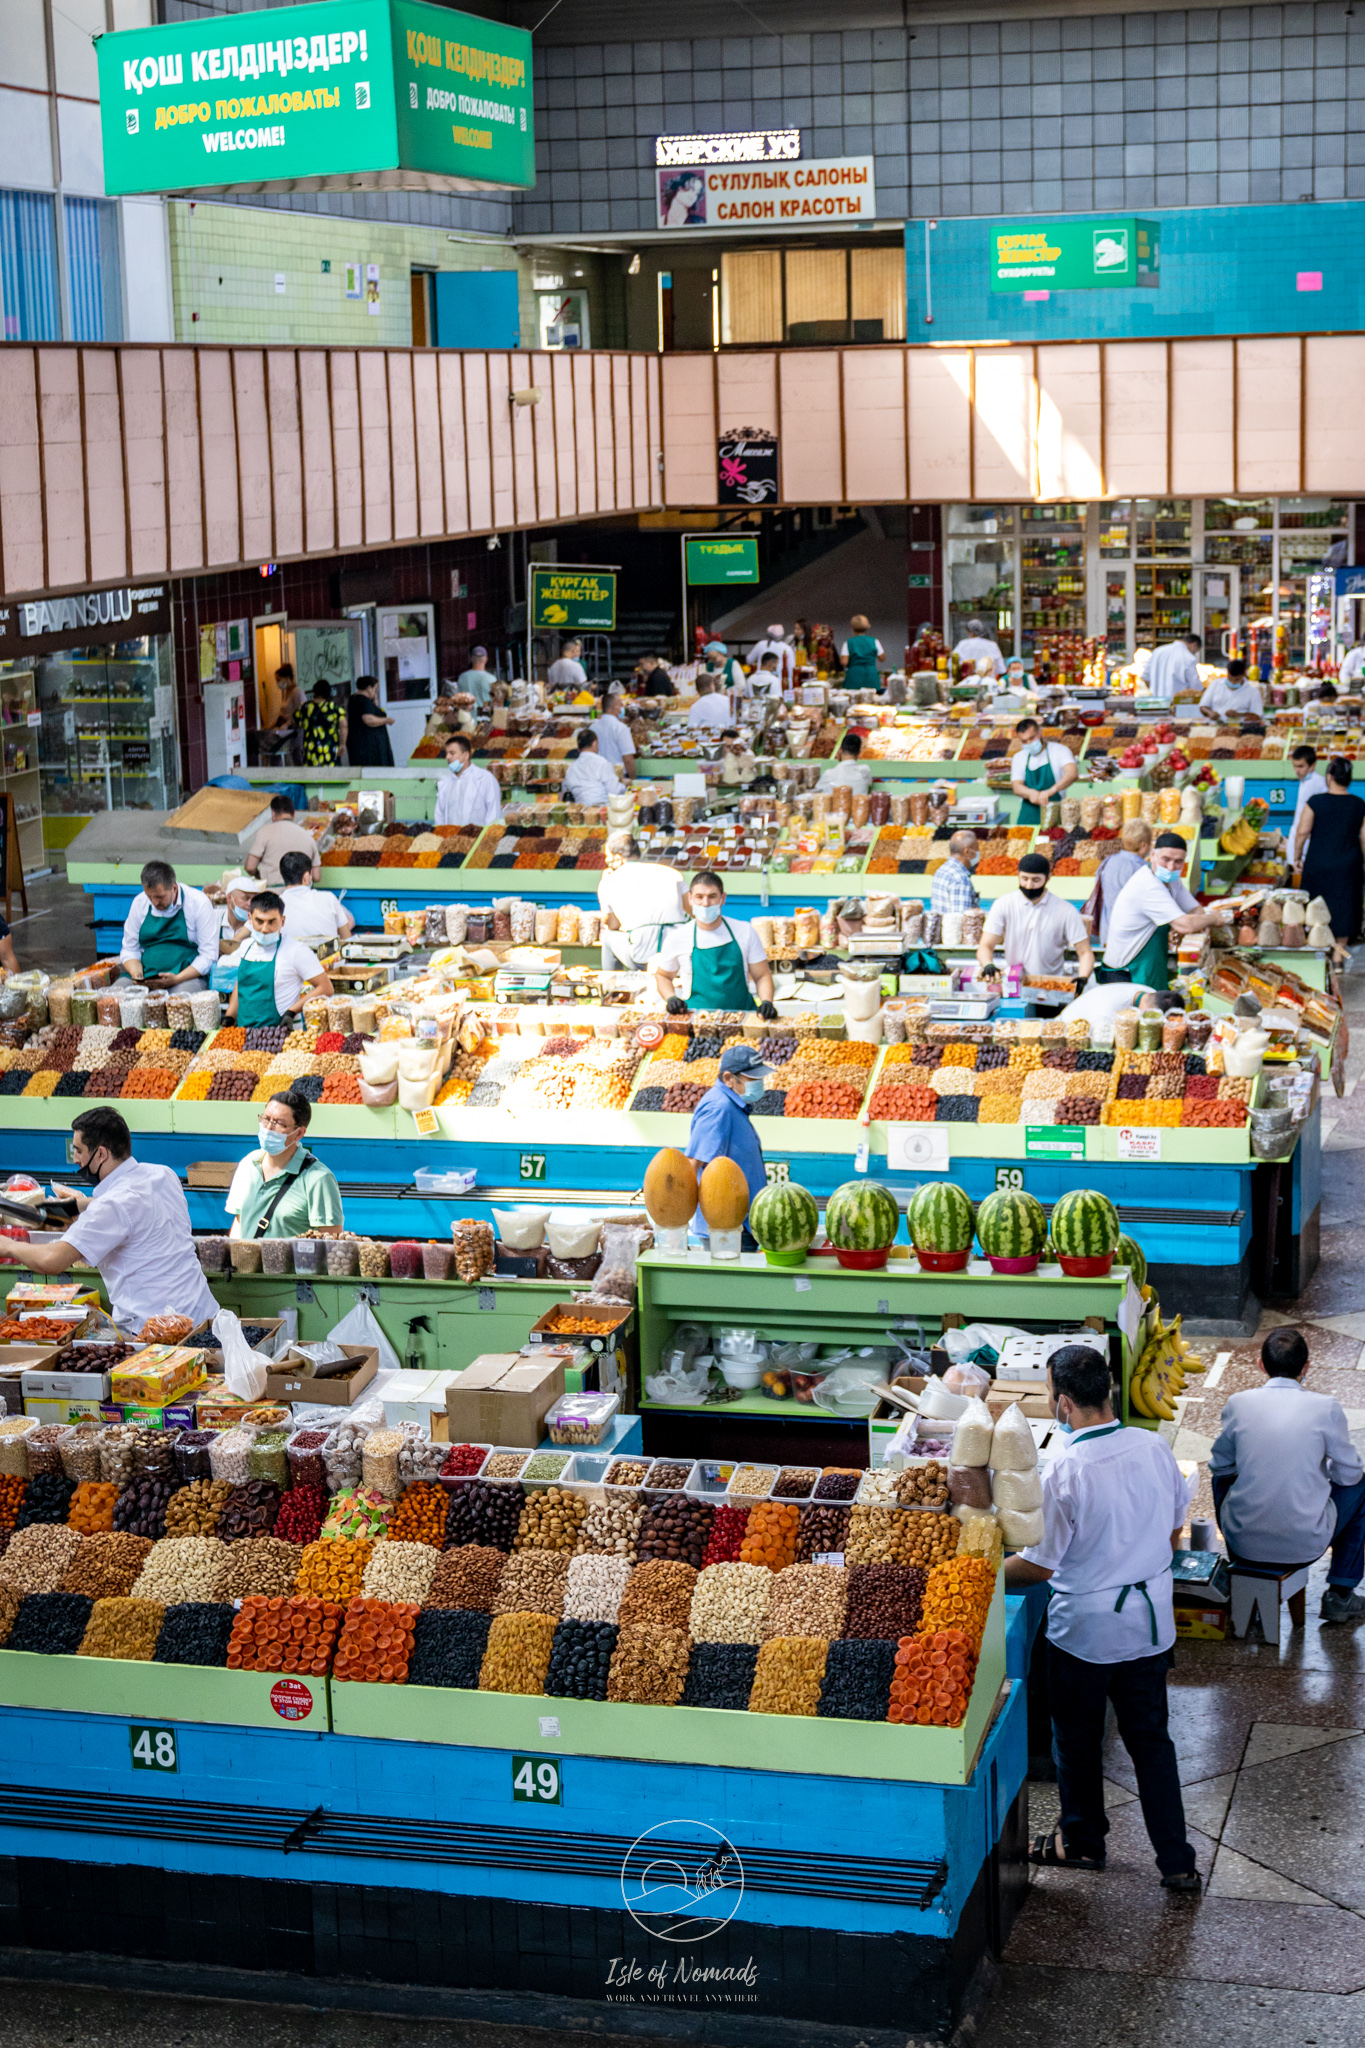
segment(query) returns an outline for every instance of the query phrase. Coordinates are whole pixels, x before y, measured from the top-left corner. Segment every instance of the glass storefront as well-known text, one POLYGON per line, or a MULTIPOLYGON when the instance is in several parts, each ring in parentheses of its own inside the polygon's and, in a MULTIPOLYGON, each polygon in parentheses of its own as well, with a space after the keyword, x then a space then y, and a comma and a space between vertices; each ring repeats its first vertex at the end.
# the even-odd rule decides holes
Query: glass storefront
POLYGON ((35 663, 38 706, 41 716, 39 772, 44 809, 48 814, 89 815, 102 810, 174 809, 178 801, 179 775, 170 636, 152 635, 115 643, 78 646, 39 656, 35 663))
POLYGON ((1256 639, 1267 659, 1277 625, 1285 628, 1285 658, 1291 666, 1304 661, 1309 578, 1334 546, 1349 539, 1353 505, 1345 500, 1306 498, 1136 499, 1049 505, 955 505, 947 508, 945 540, 946 606, 950 646, 965 635, 969 620, 980 619, 1005 653, 1031 656, 1044 636, 1060 633, 1107 638, 1110 654, 1122 656, 1192 632, 1202 635, 1206 659, 1218 659, 1256 639))

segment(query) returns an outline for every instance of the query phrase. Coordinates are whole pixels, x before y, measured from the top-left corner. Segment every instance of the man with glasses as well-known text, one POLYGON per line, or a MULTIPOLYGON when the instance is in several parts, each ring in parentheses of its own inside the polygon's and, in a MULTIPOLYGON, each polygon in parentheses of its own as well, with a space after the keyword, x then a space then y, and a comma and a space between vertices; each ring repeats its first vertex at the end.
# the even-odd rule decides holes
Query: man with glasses
POLYGON ((338 1185, 333 1175, 304 1144, 313 1107, 305 1094, 292 1089, 275 1094, 262 1105, 258 1121, 259 1150, 249 1153, 237 1167, 225 1204, 232 1221, 229 1236, 234 1239, 296 1238, 316 1229, 340 1229, 343 1225, 343 1209, 338 1185))

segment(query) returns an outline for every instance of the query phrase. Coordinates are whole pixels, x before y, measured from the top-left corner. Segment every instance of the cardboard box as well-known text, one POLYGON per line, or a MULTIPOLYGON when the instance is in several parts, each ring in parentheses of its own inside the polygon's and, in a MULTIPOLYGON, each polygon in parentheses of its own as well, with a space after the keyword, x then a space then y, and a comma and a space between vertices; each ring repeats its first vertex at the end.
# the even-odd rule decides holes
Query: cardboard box
POLYGON ((187 1182, 191 1188, 209 1190, 225 1190, 230 1188, 239 1161, 231 1160, 227 1161, 210 1160, 189 1163, 186 1169, 187 1182))
POLYGON ((374 1347, 342 1346, 352 1363, 334 1373, 320 1378, 283 1370, 272 1371, 267 1377, 266 1400, 293 1403, 313 1403, 348 1407, 376 1375, 378 1367, 378 1350, 374 1347))
POLYGON ((175 1429, 196 1427, 198 1393, 208 1384, 207 1376, 201 1375, 191 1386, 183 1389, 165 1403, 118 1402, 111 1399, 100 1404, 99 1412, 102 1420, 110 1423, 125 1422, 149 1428, 175 1429))
POLYGON ((109 1398, 113 1403, 141 1405, 160 1408, 187 1389, 200 1383, 205 1377, 203 1355, 200 1350, 166 1345, 150 1345, 113 1369, 110 1377, 109 1398))
POLYGON ((461 1377, 456 1371, 401 1371, 391 1377, 384 1390, 383 1403, 386 1426, 394 1427, 410 1420, 435 1437, 434 1425, 438 1420, 443 1430, 447 1422, 446 1399, 449 1388, 461 1377))
POLYGON ((193 1403, 197 1427, 204 1429, 226 1430, 243 1421, 272 1426, 289 1426, 293 1420, 288 1406, 279 1401, 266 1398, 254 1403, 242 1403, 227 1393, 221 1376, 213 1376, 196 1392, 193 1403))
POLYGON ((1227 1636, 1229 1613, 1227 1608, 1203 1608, 1183 1605, 1176 1603, 1173 1610, 1177 1637, 1196 1640, 1223 1641, 1227 1636))
POLYGON ((122 1418, 121 1412, 109 1410, 108 1404, 86 1398, 67 1397, 50 1399, 44 1398, 24 1397, 23 1412, 27 1417, 47 1425, 64 1426, 86 1422, 101 1424, 122 1418))
POLYGON ((47 1366, 58 1354, 58 1346, 15 1343, 0 1346, 0 1414, 22 1414, 24 1410, 23 1376, 25 1372, 47 1366))
POLYGON ((22 1282, 12 1287, 6 1299, 6 1311, 12 1318, 24 1312, 37 1313, 50 1308, 99 1305, 99 1295, 97 1287, 75 1283, 56 1284, 52 1283, 22 1282))
POLYGON ((544 1359, 535 1354, 486 1354, 474 1360, 448 1389, 446 1400, 447 1424, 451 1440, 466 1440, 536 1448, 544 1434, 544 1415, 565 1390, 565 1369, 562 1357, 544 1359))
POLYGON ((110 1396, 110 1372, 62 1372, 36 1367, 23 1373, 22 1382, 25 1399, 33 1398, 54 1399, 66 1397, 95 1401, 96 1405, 110 1396))

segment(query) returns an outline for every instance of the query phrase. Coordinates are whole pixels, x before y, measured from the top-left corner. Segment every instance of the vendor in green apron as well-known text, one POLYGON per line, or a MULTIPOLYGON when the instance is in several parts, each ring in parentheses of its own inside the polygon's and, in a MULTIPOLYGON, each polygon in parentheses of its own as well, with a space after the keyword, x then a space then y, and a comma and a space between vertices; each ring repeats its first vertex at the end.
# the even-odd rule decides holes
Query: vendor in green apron
POLYGON ((879 690, 882 683, 877 661, 885 656, 882 644, 871 633, 869 620, 864 614, 853 615, 850 622, 852 630, 841 652, 844 669, 844 686, 849 690, 879 690))
POLYGON ((1171 931, 1182 936, 1233 922, 1238 907, 1231 902, 1202 910, 1179 877, 1190 853, 1186 842, 1180 835, 1169 831, 1158 834, 1149 860, 1132 875, 1120 891, 1111 914, 1100 980, 1126 981, 1159 991, 1169 988, 1169 944, 1171 931))
POLYGON ((250 1028, 294 1023, 309 996, 327 997, 334 992, 329 978, 319 967, 315 953, 301 942, 283 936, 285 903, 274 891, 262 891, 254 898, 251 911, 251 936, 239 947, 237 980, 227 1006, 228 1022, 250 1028))
POLYGON ((148 861, 141 873, 141 891, 134 899, 125 922, 120 952, 124 976, 155 988, 205 989, 207 978, 219 954, 219 912, 202 892, 179 884, 174 870, 166 861, 148 861))
POLYGON ((260 1107, 258 1130, 261 1148, 244 1157, 236 1170, 225 1204, 232 1221, 229 1236, 234 1239, 295 1238, 317 1229, 340 1229, 344 1222, 340 1191, 333 1175, 304 1144, 313 1108, 306 1095, 295 1088, 276 1093, 260 1107))
POLYGON ((1041 822, 1043 805, 1054 800, 1077 779, 1078 769, 1074 755, 1060 743, 1042 741, 1038 720, 1028 717, 1018 720, 1016 731, 1022 745, 1011 761, 1011 788, 1020 801, 1019 823, 1036 825, 1041 822))
POLYGON ((670 927, 663 933, 655 980, 658 991, 672 1015, 689 1008, 694 1011, 758 1011, 766 1020, 775 1018, 772 971, 762 942, 749 923, 725 915, 725 886, 719 876, 707 870, 697 873, 685 900, 692 916, 686 925, 670 927), (685 967, 690 968, 690 996, 685 1004, 676 992, 675 979, 685 967))

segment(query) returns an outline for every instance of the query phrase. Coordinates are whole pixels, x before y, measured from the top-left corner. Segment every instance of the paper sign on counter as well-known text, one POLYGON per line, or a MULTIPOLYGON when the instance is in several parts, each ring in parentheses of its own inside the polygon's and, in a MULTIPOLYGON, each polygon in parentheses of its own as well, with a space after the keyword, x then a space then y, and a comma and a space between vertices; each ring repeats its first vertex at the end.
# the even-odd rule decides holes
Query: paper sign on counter
POLYGON ((1160 1163, 1162 1156, 1162 1131, 1157 1128, 1133 1128, 1119 1127, 1117 1134, 1117 1157, 1120 1162, 1160 1163))

